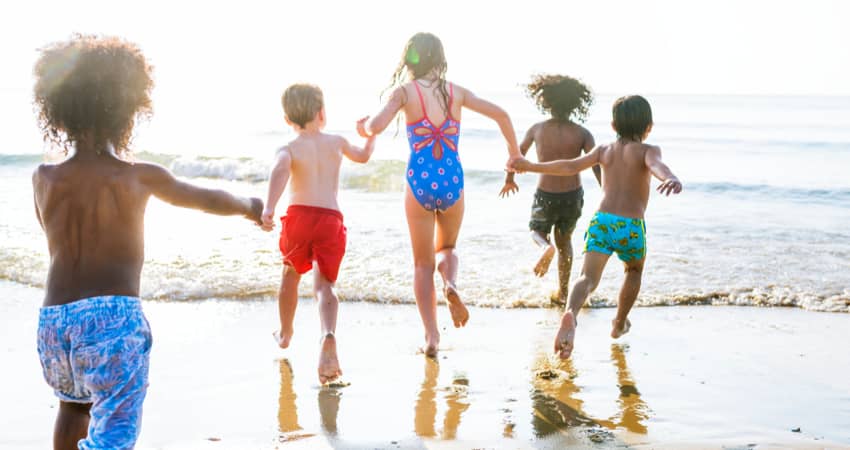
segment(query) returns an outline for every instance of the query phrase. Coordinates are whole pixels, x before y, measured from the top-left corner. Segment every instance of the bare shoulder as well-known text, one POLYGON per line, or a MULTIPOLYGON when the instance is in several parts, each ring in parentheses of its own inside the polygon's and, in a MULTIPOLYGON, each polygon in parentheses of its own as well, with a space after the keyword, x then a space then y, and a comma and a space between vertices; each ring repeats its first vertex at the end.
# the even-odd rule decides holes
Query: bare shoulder
POLYGON ((291 142, 278 148, 275 152, 275 159, 278 159, 290 157, 290 145, 292 144, 291 142))
POLYGON ((323 135, 325 143, 325 147, 329 150, 340 152, 342 152, 344 148, 348 146, 349 144, 348 140, 344 137, 340 135, 332 134, 323 135))
POLYGON ((592 134, 587 128, 580 124, 576 123, 574 123, 574 124, 585 139, 593 139, 593 135, 592 134))
POLYGON ((462 86, 447 80, 447 85, 450 85, 453 90, 453 96, 460 101, 466 98, 475 96, 470 90, 462 86))
POLYGON ((159 164, 148 162, 136 162, 132 164, 131 172, 135 174, 142 183, 154 183, 163 181, 165 179, 173 178, 173 175, 170 170, 159 164))
POLYGON ((650 144, 642 143, 640 145, 641 147, 648 156, 650 154, 660 156, 661 152, 661 150, 660 146, 650 144))

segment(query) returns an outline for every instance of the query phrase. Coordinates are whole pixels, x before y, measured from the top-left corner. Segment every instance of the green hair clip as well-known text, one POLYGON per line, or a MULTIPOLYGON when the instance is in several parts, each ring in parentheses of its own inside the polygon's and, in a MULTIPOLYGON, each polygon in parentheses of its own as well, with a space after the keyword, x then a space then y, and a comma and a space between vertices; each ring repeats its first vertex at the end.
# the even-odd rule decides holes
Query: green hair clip
POLYGON ((414 47, 410 47, 407 52, 406 57, 406 62, 411 65, 418 65, 420 61, 420 57, 418 52, 417 51, 414 47))

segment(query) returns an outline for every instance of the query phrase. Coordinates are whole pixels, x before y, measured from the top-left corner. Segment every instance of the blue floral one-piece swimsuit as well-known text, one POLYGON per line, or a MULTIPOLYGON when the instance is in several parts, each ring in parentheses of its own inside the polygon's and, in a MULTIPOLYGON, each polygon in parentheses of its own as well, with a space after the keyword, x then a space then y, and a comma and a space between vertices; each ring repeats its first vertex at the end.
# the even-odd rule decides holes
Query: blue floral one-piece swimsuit
POLYGON ((416 122, 407 124, 407 135, 411 151, 407 169, 407 178, 411 191, 418 202, 427 210, 432 211, 437 210, 444 211, 453 205, 462 195, 464 186, 463 172, 458 153, 460 122, 451 118, 451 109, 453 98, 453 85, 449 84, 448 114, 442 125, 436 126, 428 117, 422 95, 418 83, 413 81, 423 112, 423 118, 416 122))

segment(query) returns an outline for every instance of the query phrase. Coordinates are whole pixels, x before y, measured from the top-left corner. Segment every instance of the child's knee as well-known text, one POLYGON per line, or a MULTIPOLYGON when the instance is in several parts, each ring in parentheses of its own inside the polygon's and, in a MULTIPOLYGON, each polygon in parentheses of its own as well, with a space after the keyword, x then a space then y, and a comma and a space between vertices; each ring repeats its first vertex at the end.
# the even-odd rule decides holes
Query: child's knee
POLYGON ((422 273, 434 273, 436 265, 435 259, 431 258, 430 259, 415 261, 414 264, 414 271, 422 273))
POLYGON ((313 291, 316 296, 322 295, 326 298, 336 300, 336 297, 333 291, 332 284, 328 283, 330 282, 322 283, 320 282, 315 284, 313 291))
POLYGON ((626 263, 624 267, 624 271, 627 276, 638 276, 638 277, 642 275, 643 267, 643 262, 639 263, 626 263))

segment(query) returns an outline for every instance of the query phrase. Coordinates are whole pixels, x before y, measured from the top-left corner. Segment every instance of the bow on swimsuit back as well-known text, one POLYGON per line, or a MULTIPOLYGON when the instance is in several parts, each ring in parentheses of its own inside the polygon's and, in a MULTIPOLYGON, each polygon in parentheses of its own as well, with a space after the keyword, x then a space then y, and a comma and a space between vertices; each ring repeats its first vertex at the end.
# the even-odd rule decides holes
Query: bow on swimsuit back
POLYGON ((414 79, 413 84, 416 89, 424 117, 418 121, 407 124, 407 135, 411 151, 407 168, 407 178, 411 191, 416 199, 428 211, 438 210, 444 211, 453 205, 462 195, 464 185, 463 172, 458 153, 460 122, 452 118, 451 109, 453 98, 453 85, 449 83, 448 113, 441 126, 436 126, 428 117, 419 84, 414 79))

